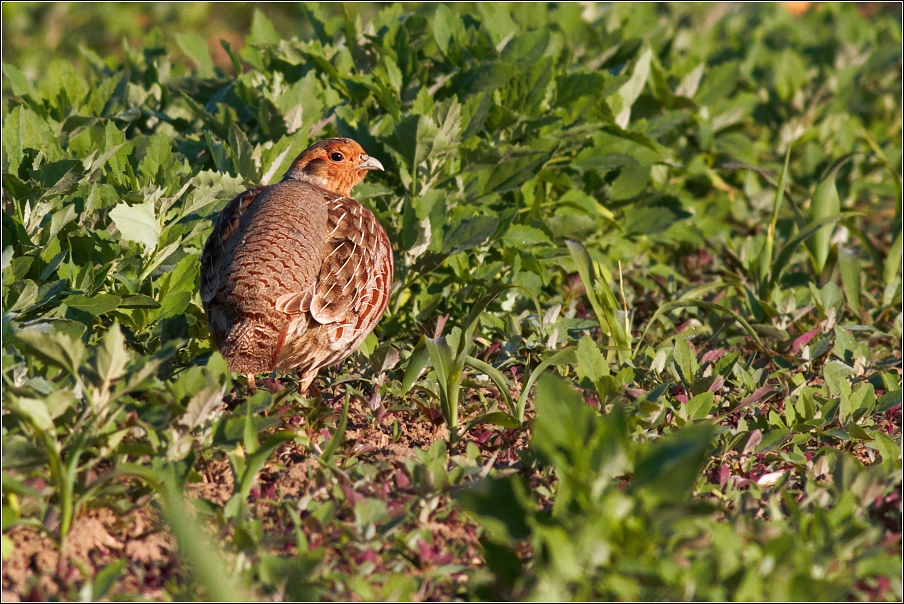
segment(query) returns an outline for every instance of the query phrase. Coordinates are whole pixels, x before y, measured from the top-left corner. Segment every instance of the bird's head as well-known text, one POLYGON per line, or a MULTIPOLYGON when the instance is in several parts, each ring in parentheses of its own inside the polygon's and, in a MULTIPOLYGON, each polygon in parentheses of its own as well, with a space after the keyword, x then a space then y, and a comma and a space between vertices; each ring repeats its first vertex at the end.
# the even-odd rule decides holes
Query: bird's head
POLYGON ((369 170, 384 170, 380 161, 367 155, 356 141, 346 138, 330 138, 318 142, 310 146, 297 157, 283 179, 308 182, 345 196, 349 195, 352 188, 363 180, 369 170))

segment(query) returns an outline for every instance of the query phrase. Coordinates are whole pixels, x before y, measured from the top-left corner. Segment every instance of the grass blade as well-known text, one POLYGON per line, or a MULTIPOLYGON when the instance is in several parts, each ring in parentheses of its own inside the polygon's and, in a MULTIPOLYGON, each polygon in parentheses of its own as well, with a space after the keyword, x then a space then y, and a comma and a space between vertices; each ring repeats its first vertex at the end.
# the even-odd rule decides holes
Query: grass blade
POLYGON ((826 225, 845 219, 849 217, 861 214, 860 212, 845 212, 831 216, 825 217, 811 223, 796 236, 789 241, 782 249, 777 256, 772 266, 770 280, 766 289, 760 293, 760 299, 765 300, 768 296, 772 288, 779 282, 793 255, 799 246, 826 225))
MULTIPOLYGON (((835 172, 831 172, 825 179, 818 184, 812 196, 809 214, 810 222, 818 221, 824 218, 835 216, 840 213, 840 202, 835 183, 835 172)), ((827 225, 814 232, 814 234, 805 242, 811 253, 816 274, 821 274, 825 265, 834 229, 827 225)))
POLYGON ((493 366, 485 362, 470 356, 466 357, 466 364, 486 374, 495 383, 509 410, 513 415, 516 414, 516 409, 509 390, 510 382, 493 366))
POLYGON ((729 315, 737 321, 742 327, 754 340, 761 351, 763 350, 763 346, 757 334, 745 319, 732 310, 719 304, 700 300, 677 300, 662 305, 653 315, 647 325, 634 351, 634 356, 636 357, 650 327, 654 324, 656 319, 670 311, 679 308, 696 307, 719 312, 729 315))
POLYGON ((861 288, 861 268, 859 259, 855 252, 844 249, 839 245, 838 254, 838 263, 841 274, 843 287, 846 298, 851 309, 859 314, 861 308, 860 304, 861 288))
MULTIPOLYGON (((239 491, 243 498, 247 498, 253 485, 253 481, 274 450, 283 443, 294 439, 296 435, 292 432, 280 431, 272 435, 252 454, 247 457, 239 491)), ((336 432, 330 442, 329 449, 337 435, 341 438, 341 434, 344 433, 345 426, 344 421, 347 415, 348 398, 347 396, 342 418, 336 432)))
POLYGON ((777 221, 780 207, 784 197, 791 151, 793 146, 793 142, 788 145, 783 167, 774 199, 772 215, 766 236, 766 240, 758 258, 758 272, 760 295, 760 299, 765 299, 764 293, 772 281, 773 259, 777 221))
POLYGON ((559 351, 543 362, 533 371, 523 385, 521 394, 519 397, 515 415, 519 421, 523 422, 525 410, 529 394, 535 382, 545 370, 551 366, 557 366, 566 363, 574 363, 576 347, 570 347, 559 351))
POLYGON ((460 385, 461 373, 458 374, 458 379, 453 379, 454 367, 452 352, 444 336, 437 338, 429 338, 425 340, 427 349, 436 374, 439 385, 441 410, 450 434, 450 438, 454 438, 452 433, 457 431, 458 400, 457 396, 460 385))
POLYGON ((401 385, 401 394, 405 396, 414 383, 420 376, 429 361, 430 357, 426 347, 425 337, 422 336, 412 352, 407 365, 401 385))
POLYGON ((904 240, 902 240, 902 231, 899 231, 896 236, 888 252, 883 269, 883 279, 886 286, 888 285, 900 274, 902 262, 902 247, 904 247, 904 240))
POLYGON ((587 297, 591 304, 601 329, 605 326, 608 326, 610 336, 616 349, 631 350, 629 337, 617 316, 618 307, 615 296, 608 284, 603 280, 596 277, 590 256, 582 242, 568 239, 567 244, 570 253, 575 263, 582 281, 584 283, 587 297), (597 283, 603 294, 602 299, 598 294, 597 283))
MULTIPOLYGON (((340 418, 336 428, 326 448, 320 457, 320 459, 323 463, 328 464, 331 458, 337 450, 346 430, 348 416, 349 400, 349 394, 346 393, 340 418)), ((293 438, 295 434, 287 433, 293 438)), ((266 442, 262 449, 266 447, 266 442)), ((250 460, 249 462, 249 470, 250 468, 250 460)))
POLYGON ((117 466, 115 473, 120 476, 127 476, 143 480, 161 494, 163 502, 162 510, 163 516, 176 539, 180 556, 188 565, 192 573, 204 590, 205 597, 212 601, 237 602, 249 599, 250 594, 240 591, 230 578, 231 573, 224 571, 230 567, 221 555, 221 550, 212 543, 210 538, 200 530, 197 519, 187 511, 181 491, 178 487, 174 476, 136 464, 124 463, 117 466))

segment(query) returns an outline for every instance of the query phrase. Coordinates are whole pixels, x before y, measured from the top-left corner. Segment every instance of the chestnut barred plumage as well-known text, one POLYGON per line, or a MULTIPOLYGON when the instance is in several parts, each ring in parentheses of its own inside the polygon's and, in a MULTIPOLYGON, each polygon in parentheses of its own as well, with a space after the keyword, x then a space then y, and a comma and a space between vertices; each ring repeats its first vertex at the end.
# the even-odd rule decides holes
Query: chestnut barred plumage
POLYGON ((211 335, 232 371, 249 374, 298 370, 301 392, 305 392, 321 367, 340 361, 353 352, 379 321, 387 305, 393 278, 393 256, 387 235, 370 210, 348 196, 352 188, 363 180, 369 170, 384 168, 352 139, 336 138, 319 141, 301 153, 278 184, 250 189, 234 198, 221 213, 206 244, 201 261, 201 295, 211 335))

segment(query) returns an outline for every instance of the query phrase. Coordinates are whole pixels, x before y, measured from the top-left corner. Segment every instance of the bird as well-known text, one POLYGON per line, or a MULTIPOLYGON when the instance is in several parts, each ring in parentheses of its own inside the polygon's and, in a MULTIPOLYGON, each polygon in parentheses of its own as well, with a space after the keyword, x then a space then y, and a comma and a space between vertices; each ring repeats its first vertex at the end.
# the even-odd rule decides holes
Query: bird
POLYGON ((210 334, 231 371, 247 375, 250 390, 255 388, 254 374, 297 371, 300 393, 305 394, 320 370, 349 356, 375 327, 387 307, 393 281, 394 264, 390 240, 371 210, 349 196, 352 190, 372 170, 384 171, 383 164, 350 138, 327 138, 309 146, 292 163, 280 182, 269 186, 257 186, 238 195, 225 206, 216 221, 201 256, 200 291, 210 334))

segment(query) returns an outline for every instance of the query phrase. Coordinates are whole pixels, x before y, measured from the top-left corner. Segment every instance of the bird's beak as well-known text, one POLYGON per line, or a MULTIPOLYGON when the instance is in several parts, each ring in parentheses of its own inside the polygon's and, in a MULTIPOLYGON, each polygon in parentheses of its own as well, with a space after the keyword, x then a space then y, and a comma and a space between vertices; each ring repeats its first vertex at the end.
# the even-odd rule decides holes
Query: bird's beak
POLYGON ((375 158, 368 156, 365 161, 364 161, 357 166, 357 169, 368 170, 376 170, 385 171, 385 170, 381 162, 375 158))

